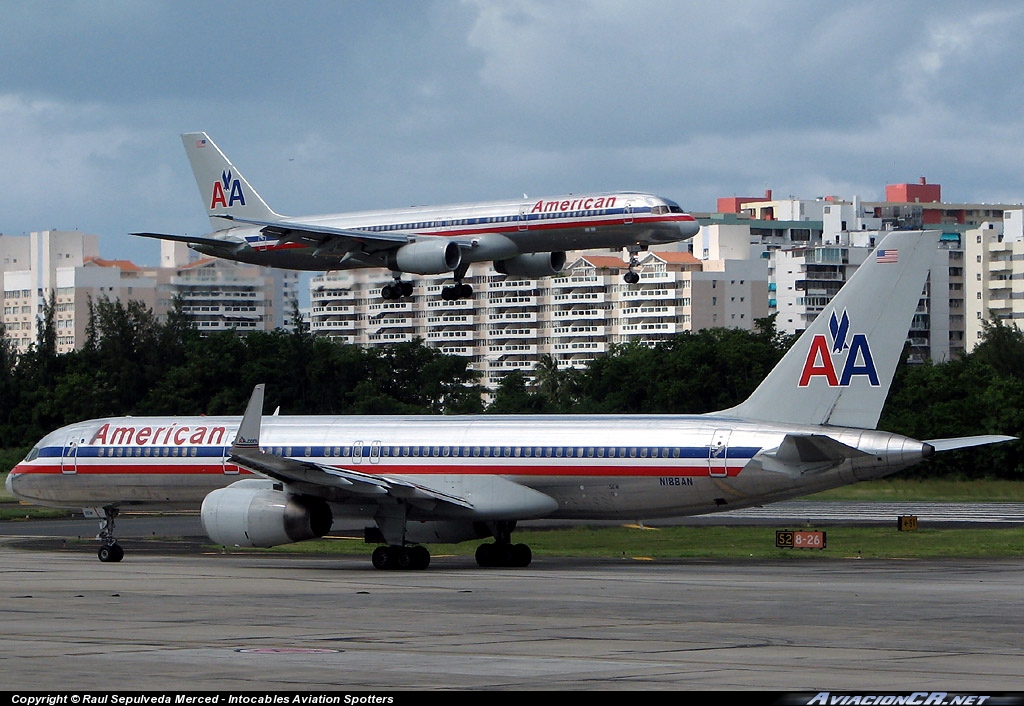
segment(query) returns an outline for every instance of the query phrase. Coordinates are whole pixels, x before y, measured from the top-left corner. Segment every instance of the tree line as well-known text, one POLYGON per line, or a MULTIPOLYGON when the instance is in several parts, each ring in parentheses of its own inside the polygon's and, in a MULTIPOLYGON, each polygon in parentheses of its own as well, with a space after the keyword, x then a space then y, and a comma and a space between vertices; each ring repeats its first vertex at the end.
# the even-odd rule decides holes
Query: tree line
MULTIPOLYGON (((58 355, 52 306, 45 309, 38 339, 28 352, 16 355, 7 339, 0 334, 0 448, 19 453, 59 426, 86 419, 127 415, 240 415, 255 384, 266 383, 266 408, 286 414, 339 414, 602 413, 673 414, 709 412, 733 406, 748 396, 788 349, 794 338, 778 333, 772 318, 758 320, 753 331, 719 328, 685 333, 652 346, 634 343, 616 346, 581 369, 560 369, 552 357, 544 355, 534 369, 511 371, 488 397, 467 357, 446 355, 417 341, 367 349, 311 335, 300 325, 293 331, 199 334, 177 306, 163 321, 141 303, 102 300, 91 303, 85 342, 81 349, 58 355)), ((1024 435, 1024 333, 995 320, 986 326, 982 343, 971 353, 949 362, 899 366, 879 427, 919 439, 992 433, 1024 435)), ((918 473, 1019 479, 1024 471, 1017 443, 942 455, 938 461, 919 467, 918 473)))

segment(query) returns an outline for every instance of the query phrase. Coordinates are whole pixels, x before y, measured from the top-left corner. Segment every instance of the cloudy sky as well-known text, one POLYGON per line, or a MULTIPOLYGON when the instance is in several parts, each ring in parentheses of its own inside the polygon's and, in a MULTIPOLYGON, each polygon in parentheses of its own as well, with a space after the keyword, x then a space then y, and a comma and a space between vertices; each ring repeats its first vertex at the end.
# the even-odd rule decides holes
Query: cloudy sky
POLYGON ((220 2, 185 0, 4 1, 0 18, 0 232, 14 236, 42 229, 76 229, 101 235, 101 255, 155 265, 157 243, 126 235, 135 230, 203 234, 209 227, 178 134, 205 129, 276 211, 289 215, 617 189, 647 190, 674 199, 691 211, 711 211, 718 196, 749 195, 883 197, 885 184, 927 179, 942 184, 944 201, 1024 202, 1024 6, 1017 2, 875 1, 831 3, 817 1, 547 0, 220 2))

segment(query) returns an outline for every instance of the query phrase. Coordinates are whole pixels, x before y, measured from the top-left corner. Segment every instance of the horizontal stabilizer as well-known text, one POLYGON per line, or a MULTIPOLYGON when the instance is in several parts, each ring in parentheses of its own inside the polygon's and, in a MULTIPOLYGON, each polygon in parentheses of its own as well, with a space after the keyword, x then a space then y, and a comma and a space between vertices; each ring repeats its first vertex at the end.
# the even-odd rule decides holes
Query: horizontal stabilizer
POLYGON ((1017 437, 1002 435, 980 435, 975 436, 928 440, 924 442, 933 447, 935 451, 940 452, 958 449, 1017 440, 1017 437))
POLYGON ((783 442, 772 455, 779 460, 789 463, 806 463, 839 462, 850 458, 869 455, 860 450, 837 441, 827 436, 815 434, 805 435, 787 434, 783 442))
POLYGON ((783 441, 777 448, 759 454, 757 458, 764 470, 795 476, 800 476, 817 473, 830 469, 849 459, 866 456, 869 454, 824 435, 816 434, 787 434, 783 441))

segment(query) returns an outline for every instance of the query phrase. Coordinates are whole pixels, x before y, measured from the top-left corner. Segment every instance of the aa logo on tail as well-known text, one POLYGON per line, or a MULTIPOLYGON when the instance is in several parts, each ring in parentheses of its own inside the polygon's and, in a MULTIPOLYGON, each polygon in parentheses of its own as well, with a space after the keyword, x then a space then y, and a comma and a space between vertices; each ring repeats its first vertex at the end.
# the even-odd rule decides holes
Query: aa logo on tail
POLYGON ((234 178, 231 171, 224 171, 220 181, 214 182, 210 209, 220 206, 228 208, 238 203, 243 206, 245 205, 245 198, 242 189, 240 179, 234 178))
POLYGON ((825 335, 817 334, 811 340, 799 382, 799 387, 806 387, 814 377, 824 377, 828 387, 848 387, 855 376, 866 376, 871 386, 879 386, 879 380, 866 335, 861 333, 850 335, 850 320, 845 309, 840 319, 833 310, 829 323, 829 335, 832 340, 831 347, 825 335))

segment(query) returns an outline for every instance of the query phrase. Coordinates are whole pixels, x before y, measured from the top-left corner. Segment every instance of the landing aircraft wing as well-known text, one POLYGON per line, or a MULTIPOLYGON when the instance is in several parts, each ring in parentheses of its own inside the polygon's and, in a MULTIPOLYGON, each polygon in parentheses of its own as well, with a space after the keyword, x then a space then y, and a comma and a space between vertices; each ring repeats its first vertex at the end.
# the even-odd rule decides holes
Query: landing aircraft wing
MULTIPOLYGON (((402 232, 380 232, 358 229, 345 229, 291 220, 271 221, 244 218, 218 213, 215 217, 246 224, 260 226, 263 233, 278 238, 280 243, 304 241, 311 245, 319 244, 322 251, 345 251, 356 245, 379 244, 378 249, 385 249, 415 241, 415 235, 402 232)), ((476 246, 471 239, 462 238, 449 238, 465 250, 476 246)))
POLYGON ((316 224, 285 220, 271 221, 244 218, 223 214, 215 214, 215 217, 240 223, 261 226, 263 232, 291 242, 302 240, 318 243, 322 243, 332 238, 341 238, 352 239, 362 243, 375 241, 389 244, 402 244, 410 242, 410 236, 400 232, 379 232, 357 229, 344 229, 316 224))
POLYGON ((235 245, 244 246, 244 243, 220 239, 173 234, 169 234, 146 232, 136 232, 130 234, 137 236, 193 244, 206 245, 223 248, 235 245))

